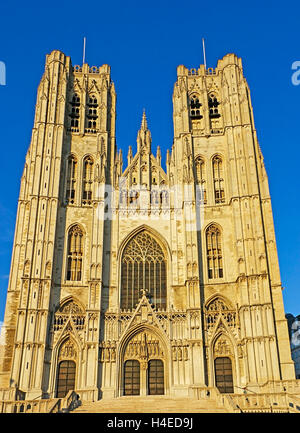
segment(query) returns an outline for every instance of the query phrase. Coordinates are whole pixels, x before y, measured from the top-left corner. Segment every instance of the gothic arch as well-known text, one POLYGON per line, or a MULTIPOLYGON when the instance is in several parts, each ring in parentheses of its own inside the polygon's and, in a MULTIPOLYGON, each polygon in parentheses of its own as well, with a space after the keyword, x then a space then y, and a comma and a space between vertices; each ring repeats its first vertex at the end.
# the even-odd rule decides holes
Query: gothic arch
MULTIPOLYGON (((231 372, 232 380, 229 379, 229 387, 232 388, 229 392, 234 392, 234 385, 236 385, 238 380, 238 355, 236 342, 235 342, 230 333, 224 332, 224 330, 220 330, 214 337, 211 343, 211 364, 210 362, 211 370, 211 383, 214 387, 218 385, 217 381, 216 360, 221 361, 226 361, 227 369, 231 367, 231 372)), ((230 375, 230 371, 227 370, 227 375, 231 376, 230 375)), ((222 391, 227 393, 228 391, 222 391)))
POLYGON ((86 315, 86 310, 82 303, 73 296, 67 296, 59 302, 54 315, 53 324, 54 340, 50 367, 49 390, 53 397, 55 396, 57 391, 57 381, 59 369, 59 363, 62 361, 74 361, 75 363, 76 374, 75 383, 77 387, 79 387, 79 383, 77 379, 81 377, 82 367, 83 345, 83 334, 85 329, 86 315))
MULTIPOLYGON (((72 382, 71 386, 66 382, 66 378, 63 378, 63 388, 65 388, 65 392, 61 395, 58 396, 62 397, 69 389, 67 388, 73 389, 78 388, 78 381, 79 355, 79 347, 75 339, 70 335, 66 335, 61 341, 58 347, 57 354, 55 378, 55 383, 54 392, 57 397, 60 389, 62 376, 61 373, 61 365, 66 364, 67 369, 71 367, 72 369, 72 382)), ((66 371, 62 374, 66 377, 66 371)))
POLYGON ((94 164, 95 160, 94 156, 90 153, 87 153, 83 155, 81 159, 81 164, 83 164, 84 160, 88 158, 92 158, 91 159, 93 162, 94 164))
MULTIPOLYGON (((130 232, 122 241, 118 250, 117 256, 118 270, 118 286, 119 300, 121 300, 121 275, 122 259, 123 253, 126 247, 131 240, 140 233, 145 232, 153 238, 161 248, 165 256, 166 264, 166 276, 167 286, 166 291, 168 292, 168 287, 171 287, 172 282, 171 267, 171 263, 172 259, 171 252, 168 242, 166 240, 161 234, 151 227, 145 224, 139 226, 130 232)), ((167 293, 167 297, 166 301, 168 306, 170 294, 171 293, 167 293)))
POLYGON ((85 154, 81 161, 82 170, 81 168, 81 196, 82 204, 90 204, 93 197, 94 182, 95 168, 95 162, 94 157, 90 154, 85 154))
POLYGON ((81 302, 75 297, 71 295, 69 295, 61 300, 58 305, 56 309, 56 312, 64 308, 67 304, 72 302, 78 306, 81 310, 83 314, 85 312, 85 308, 81 302))
POLYGON ((73 223, 66 231, 65 254, 65 279, 68 281, 82 281, 83 274, 83 270, 85 251, 85 231, 81 224, 73 223))
POLYGON ((209 382, 210 386, 216 386, 216 364, 215 362, 216 358, 221 358, 231 365, 232 371, 233 384, 236 385, 239 383, 239 366, 237 338, 237 315, 236 311, 229 300, 225 297, 216 293, 208 299, 205 304, 205 317, 208 336, 208 343, 207 350, 208 360, 209 382), (210 311, 209 306, 213 306, 210 311))
POLYGON ((197 154, 196 156, 195 154, 194 161, 195 161, 199 159, 201 159, 204 163, 206 162, 206 158, 205 156, 201 154, 197 154))
POLYGON ((70 224, 66 231, 66 233, 70 233, 69 232, 72 228, 77 226, 78 227, 82 230, 84 237, 86 233, 86 231, 84 225, 82 223, 78 223, 77 222, 70 224))
POLYGON ((189 114, 191 119, 201 119, 203 116, 201 111, 202 107, 202 103, 200 101, 201 99, 200 94, 195 91, 193 91, 189 94, 188 98, 189 110, 189 114))
POLYGON ((75 385, 79 386, 78 379, 81 374, 82 353, 83 347, 79 338, 72 332, 65 330, 58 340, 54 346, 52 351, 52 355, 50 371, 49 390, 53 397, 55 397, 57 390, 57 383, 59 367, 59 362, 64 361, 71 360, 75 362, 76 366, 76 372, 75 385))
POLYGON ((221 117, 219 108, 220 102, 219 92, 215 90, 211 89, 208 94, 208 101, 209 115, 210 119, 217 118, 221 117))
MULTIPOLYGON (((149 360, 153 359, 162 360, 164 367, 164 386, 165 394, 168 394, 170 381, 169 377, 170 373, 170 355, 169 346, 164 334, 155 327, 147 324, 138 324, 130 329, 123 337, 120 342, 117 349, 117 371, 116 379, 117 381, 117 388, 119 396, 123 395, 123 386, 124 374, 123 367, 126 361, 130 359, 139 361, 141 365, 141 369, 147 370, 149 360), (153 349, 151 354, 147 349, 141 351, 141 348, 135 349, 136 351, 131 357, 130 346, 131 341, 138 346, 138 341, 139 337, 142 344, 143 336, 145 336, 145 342, 147 347, 152 345, 153 349)), ((145 389, 140 393, 146 395, 147 393, 145 389)))
POLYGON ((219 294, 214 294, 212 295, 206 300, 205 305, 205 309, 207 310, 209 306, 210 305, 216 300, 220 299, 228 308, 230 310, 234 310, 234 308, 231 302, 228 298, 223 295, 218 293, 219 294))
POLYGON ((159 309, 166 309, 167 305, 168 258, 165 249, 157 239, 147 230, 138 230, 134 235, 130 237, 124 247, 120 256, 119 267, 119 296, 121 309, 130 310, 134 310, 144 290, 151 296, 152 302, 159 309))
POLYGON ((118 252, 117 257, 119 263, 122 256, 124 250, 129 241, 135 237, 138 234, 143 231, 147 232, 156 240, 163 250, 167 256, 168 263, 170 260, 171 262, 171 250, 169 245, 165 238, 157 231, 151 227, 145 224, 139 226, 133 230, 128 234, 125 237, 122 241, 119 248, 118 252))
POLYGON ((219 152, 212 154, 210 158, 210 162, 212 163, 215 158, 220 158, 224 164, 225 159, 224 155, 219 152))
POLYGON ((203 229, 203 233, 207 233, 206 232, 209 227, 214 225, 215 226, 220 230, 222 235, 223 235, 223 230, 222 226, 218 223, 214 221, 212 221, 208 223, 207 224, 203 229))
POLYGON ((205 266, 204 266, 206 278, 212 281, 219 279, 224 279, 226 273, 224 255, 224 236, 222 227, 218 223, 210 222, 206 226, 203 230, 202 237, 203 252, 204 262, 205 266), (217 245, 211 245, 214 241, 217 245), (213 229, 215 229, 215 234, 213 233, 213 229))

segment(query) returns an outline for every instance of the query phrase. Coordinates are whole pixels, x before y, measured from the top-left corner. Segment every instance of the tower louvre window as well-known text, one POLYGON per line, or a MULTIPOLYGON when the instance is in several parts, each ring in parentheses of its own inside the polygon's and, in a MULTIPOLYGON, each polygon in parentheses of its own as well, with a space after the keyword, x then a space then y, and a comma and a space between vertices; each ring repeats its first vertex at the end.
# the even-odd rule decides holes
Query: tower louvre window
POLYGON ((70 105, 71 103, 71 110, 70 114, 71 122, 71 130, 75 130, 75 131, 79 128, 80 106, 80 98, 76 92, 73 96, 70 105))
POLYGON ((206 240, 207 256, 208 278, 210 279, 223 278, 223 262, 222 258, 221 237, 221 231, 217 226, 213 224, 206 230, 206 240))
POLYGON ((190 118, 193 119, 200 119, 204 116, 202 116, 200 110, 201 104, 199 100, 199 96, 195 94, 190 97, 190 118))
POLYGON ((223 165, 221 157, 217 156, 216 155, 213 159, 212 163, 213 169, 213 176, 214 188, 215 202, 216 204, 225 202, 224 180, 223 173, 223 165))
POLYGON ((92 197, 93 179, 93 170, 94 162, 92 158, 93 157, 88 156, 84 159, 83 166, 83 191, 82 196, 83 204, 91 204, 92 197))
POLYGON ((87 111, 86 115, 87 119, 86 126, 86 132, 93 133, 97 132, 97 120, 98 116, 97 112, 98 108, 98 102, 96 97, 92 95, 93 96, 89 96, 87 107, 87 111))
POLYGON ((215 94, 210 94, 208 98, 209 116, 212 119, 221 117, 220 116, 220 115, 218 107, 220 103, 219 103, 215 94))
POLYGON ((72 155, 68 158, 67 177, 66 200, 69 204, 74 204, 75 200, 75 190, 76 186, 77 170, 77 158, 73 155, 72 155))
POLYGON ((67 280, 72 281, 80 281, 82 277, 82 270, 83 248, 83 233, 81 229, 78 225, 74 225, 69 231, 68 235, 67 258, 67 280))
POLYGON ((201 201, 205 204, 207 203, 206 190, 206 184, 205 167, 205 163, 203 159, 201 157, 197 157, 195 161, 196 181, 197 185, 199 185, 200 189, 200 195, 201 201))

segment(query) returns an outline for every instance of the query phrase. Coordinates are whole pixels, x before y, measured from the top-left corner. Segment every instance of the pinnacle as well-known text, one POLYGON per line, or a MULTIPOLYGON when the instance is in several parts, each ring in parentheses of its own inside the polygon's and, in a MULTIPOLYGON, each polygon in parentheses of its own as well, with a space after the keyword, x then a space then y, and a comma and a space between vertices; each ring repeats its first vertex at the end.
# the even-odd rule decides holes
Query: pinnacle
POLYGON ((145 112, 145 109, 143 109, 143 115, 142 119, 141 128, 142 130, 146 130, 148 129, 147 120, 145 112))

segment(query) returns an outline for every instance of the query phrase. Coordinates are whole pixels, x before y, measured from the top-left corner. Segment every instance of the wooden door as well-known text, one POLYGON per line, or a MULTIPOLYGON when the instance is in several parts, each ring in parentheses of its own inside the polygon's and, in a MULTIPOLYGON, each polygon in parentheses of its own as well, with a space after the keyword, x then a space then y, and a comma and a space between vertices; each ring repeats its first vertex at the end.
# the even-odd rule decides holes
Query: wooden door
POLYGON ((150 360, 148 364, 148 394, 151 395, 163 395, 164 393, 164 365, 162 360, 150 360))
POLYGON ((125 362, 124 367, 124 395, 139 395, 140 393, 140 365, 139 361, 135 360, 129 360, 125 362))
POLYGON ((222 394, 223 393, 234 393, 233 382, 232 368, 231 359, 227 357, 219 357, 215 359, 215 372, 216 386, 222 394))
POLYGON ((57 397, 61 398, 65 397, 69 390, 75 390, 76 365, 74 361, 67 360, 69 361, 61 361, 59 364, 58 370, 57 393, 57 397))

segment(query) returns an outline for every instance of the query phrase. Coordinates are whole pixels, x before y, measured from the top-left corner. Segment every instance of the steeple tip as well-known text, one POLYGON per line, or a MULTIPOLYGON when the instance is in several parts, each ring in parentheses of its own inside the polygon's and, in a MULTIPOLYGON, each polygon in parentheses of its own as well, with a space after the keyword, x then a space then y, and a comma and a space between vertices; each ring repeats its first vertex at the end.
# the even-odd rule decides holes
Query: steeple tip
POLYGON ((148 128, 146 115, 145 111, 145 107, 143 110, 142 122, 141 125, 141 129, 143 130, 147 130, 148 128))

